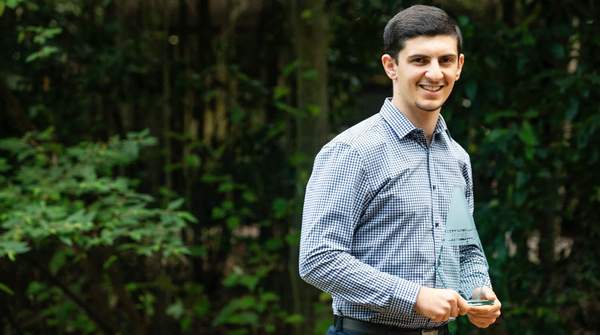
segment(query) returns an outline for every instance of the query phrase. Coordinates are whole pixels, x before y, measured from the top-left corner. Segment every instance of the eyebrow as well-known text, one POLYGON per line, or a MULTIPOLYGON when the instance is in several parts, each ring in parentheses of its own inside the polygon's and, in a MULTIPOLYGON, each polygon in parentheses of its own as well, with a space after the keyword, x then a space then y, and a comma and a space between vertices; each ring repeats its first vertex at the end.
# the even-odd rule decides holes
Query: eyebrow
MULTIPOLYGON (((416 55, 411 55, 407 57, 409 60, 417 58, 432 58, 432 57, 427 55, 421 54, 414 54, 416 55)), ((439 58, 451 58, 455 59, 459 56, 456 54, 445 54, 438 57, 439 58)))

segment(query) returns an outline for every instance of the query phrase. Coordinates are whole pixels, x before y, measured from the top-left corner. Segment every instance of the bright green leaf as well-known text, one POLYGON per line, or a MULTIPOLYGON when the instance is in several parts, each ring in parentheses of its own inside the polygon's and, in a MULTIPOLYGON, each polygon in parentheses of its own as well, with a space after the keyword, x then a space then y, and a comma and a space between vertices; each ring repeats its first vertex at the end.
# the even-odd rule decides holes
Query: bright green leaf
POLYGON ((9 295, 14 295, 14 293, 12 289, 3 283, 0 282, 0 291, 1 291, 9 295))
POLYGON ((166 310, 166 314, 178 320, 179 319, 184 315, 185 310, 182 302, 178 299, 176 302, 168 306, 166 310))

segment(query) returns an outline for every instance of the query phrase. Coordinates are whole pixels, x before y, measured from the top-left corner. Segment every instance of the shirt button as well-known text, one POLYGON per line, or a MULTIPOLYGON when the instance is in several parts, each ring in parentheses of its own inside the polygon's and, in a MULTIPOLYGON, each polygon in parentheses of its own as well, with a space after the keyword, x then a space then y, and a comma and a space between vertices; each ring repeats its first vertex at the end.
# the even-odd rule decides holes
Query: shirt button
POLYGON ((439 227, 439 222, 435 222, 435 227, 439 227))
POLYGON ((436 185, 433 185, 432 187, 435 192, 436 189, 436 185))

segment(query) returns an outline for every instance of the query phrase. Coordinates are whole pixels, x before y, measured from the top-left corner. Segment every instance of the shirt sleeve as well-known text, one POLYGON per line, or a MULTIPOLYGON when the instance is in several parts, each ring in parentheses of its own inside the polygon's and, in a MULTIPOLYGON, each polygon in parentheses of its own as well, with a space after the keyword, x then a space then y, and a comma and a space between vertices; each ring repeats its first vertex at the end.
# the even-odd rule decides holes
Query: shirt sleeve
MULTIPOLYGON (((486 286, 491 288, 491 283, 488 272, 488 264, 483 250, 481 244, 477 245, 471 245, 460 247, 461 279, 461 295, 468 298, 472 298, 472 293, 475 288, 486 286)), ((467 201, 471 215, 473 215, 474 209, 474 199, 472 177, 472 171, 469 157, 467 154, 466 163, 463 167, 463 176, 466 182, 466 194, 467 201)))
POLYGON ((335 143, 326 145, 316 157, 312 173, 307 186, 303 211, 299 263, 300 276, 307 282, 322 290, 351 303, 361 305, 376 311, 397 314, 414 313, 414 306, 420 285, 381 271, 361 261, 352 255, 351 250, 355 228, 360 219, 362 213, 368 204, 371 194, 368 177, 360 156, 349 144, 335 143))

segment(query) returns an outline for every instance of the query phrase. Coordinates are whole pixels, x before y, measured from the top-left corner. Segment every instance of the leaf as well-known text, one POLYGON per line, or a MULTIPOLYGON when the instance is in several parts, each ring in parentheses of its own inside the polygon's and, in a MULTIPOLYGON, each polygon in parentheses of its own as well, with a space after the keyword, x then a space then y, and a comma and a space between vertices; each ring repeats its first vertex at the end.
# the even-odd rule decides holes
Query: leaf
POLYGON ((281 71, 283 76, 286 77, 288 76, 297 70, 299 66, 299 61, 296 60, 296 61, 290 63, 285 66, 281 71))
POLYGON ((180 217, 182 220, 193 223, 197 223, 198 221, 190 212, 186 212, 182 211, 177 213, 178 217, 180 217))
POLYGON ((260 295, 260 301, 266 303, 275 302, 280 300, 280 298, 276 293, 267 291, 261 294, 260 295))
MULTIPOLYGON (((249 190, 247 190, 243 192, 242 196, 245 201, 249 203, 256 203, 258 199, 255 193, 249 190)), ((1 160, 0 162, 0 167, 1 165, 1 160)), ((1 173, 1 168, 0 171, 1 173)))
POLYGON ((200 167, 201 163, 201 158, 197 155, 193 154, 189 154, 184 157, 185 165, 188 167, 192 168, 196 168, 200 167))
POLYGON ((17 138, 8 138, 0 140, 0 149, 8 151, 14 154, 28 149, 28 145, 22 140, 17 138))
POLYGON ((300 235, 299 231, 293 231, 288 234, 285 237, 286 242, 291 246, 298 246, 299 244, 300 239, 300 235))
POLYGON ((525 121, 524 121, 521 128, 519 133, 519 137, 523 142, 529 146, 533 146, 537 144, 537 138, 533 128, 529 122, 525 121))
POLYGON ((316 117, 321 113, 321 108, 317 105, 312 104, 307 106, 307 111, 309 116, 316 117))
POLYGON ((257 313, 253 311, 248 311, 244 312, 238 313, 232 315, 228 318, 227 323, 231 324, 240 325, 246 325, 257 326, 259 323, 259 318, 257 313))
POLYGON ((300 110, 288 104, 278 101, 274 103, 274 105, 277 109, 287 113, 293 116, 299 117, 301 114, 300 110))
POLYGON ((183 316, 185 311, 184 308, 183 304, 179 298, 176 302, 168 306, 166 310, 166 314, 178 320, 179 319, 183 316))
POLYGON ((7 256, 10 260, 14 261, 17 254, 24 253, 30 250, 26 243, 22 241, 12 240, 6 240, 4 241, 0 241, 0 257, 7 256))
POLYGON ((3 283, 0 282, 0 291, 4 292, 9 295, 14 295, 14 293, 12 289, 3 283))
POLYGON ((10 166, 6 160, 7 159, 1 158, 0 159, 0 173, 3 173, 9 170, 10 168, 10 166))
POLYGON ((301 15, 300 15, 303 20, 309 20, 314 16, 314 12, 310 9, 304 9, 301 13, 301 15))
POLYGON ((35 60, 47 58, 53 54, 57 53, 60 50, 56 47, 52 46, 44 46, 39 50, 31 54, 26 58, 25 62, 28 63, 35 61, 35 60))
POLYGON ((61 268, 63 267, 66 262, 67 256, 67 252, 64 250, 57 250, 59 251, 55 252, 49 263, 49 268, 50 272, 54 275, 56 275, 61 268))
POLYGON ((207 254, 207 249, 205 246, 199 245, 194 245, 190 247, 190 255, 197 257, 201 257, 207 254))
POLYGON ((294 325, 301 324, 303 321, 304 323, 304 318, 302 315, 298 314, 291 314, 287 316, 286 316, 283 322, 294 325))
POLYGON ((233 230, 239 227, 241 222, 239 217, 235 216, 231 216, 233 217, 229 217, 226 221, 227 227, 231 230, 233 230))
POLYGON ((227 212, 221 207, 214 207, 212 210, 211 214, 211 218, 215 220, 224 219, 227 214, 227 212))
POLYGON ((283 198, 277 197, 273 202, 272 207, 273 213, 275 218, 279 219, 283 219, 287 216, 288 208, 288 202, 283 198))
POLYGON ((237 124, 244 120, 246 114, 245 114, 243 109, 238 106, 233 106, 230 111, 231 115, 231 121, 233 124, 237 124))
POLYGON ((173 211, 179 209, 182 205, 184 203, 184 199, 182 198, 180 198, 170 202, 168 205, 167 210, 173 211))
POLYGON ((258 320, 256 313, 246 311, 257 305, 256 299, 252 296, 247 295, 240 298, 232 299, 227 305, 226 304, 213 321, 213 325, 216 326, 226 324, 236 324, 241 325, 246 324, 250 324, 254 325, 258 320))
POLYGON ((275 100, 277 100, 287 96, 290 94, 290 88, 286 86, 276 86, 273 94, 275 100))
POLYGON ((235 185, 232 181, 228 180, 226 180, 221 183, 220 183, 218 188, 218 192, 223 193, 225 193, 233 191, 235 187, 235 185))
POLYGON ((6 6, 12 9, 15 9, 17 5, 18 5, 25 0, 5 0, 6 4, 6 6))
POLYGON ((115 255, 111 255, 103 264, 103 270, 108 270, 118 259, 119 258, 115 255))

